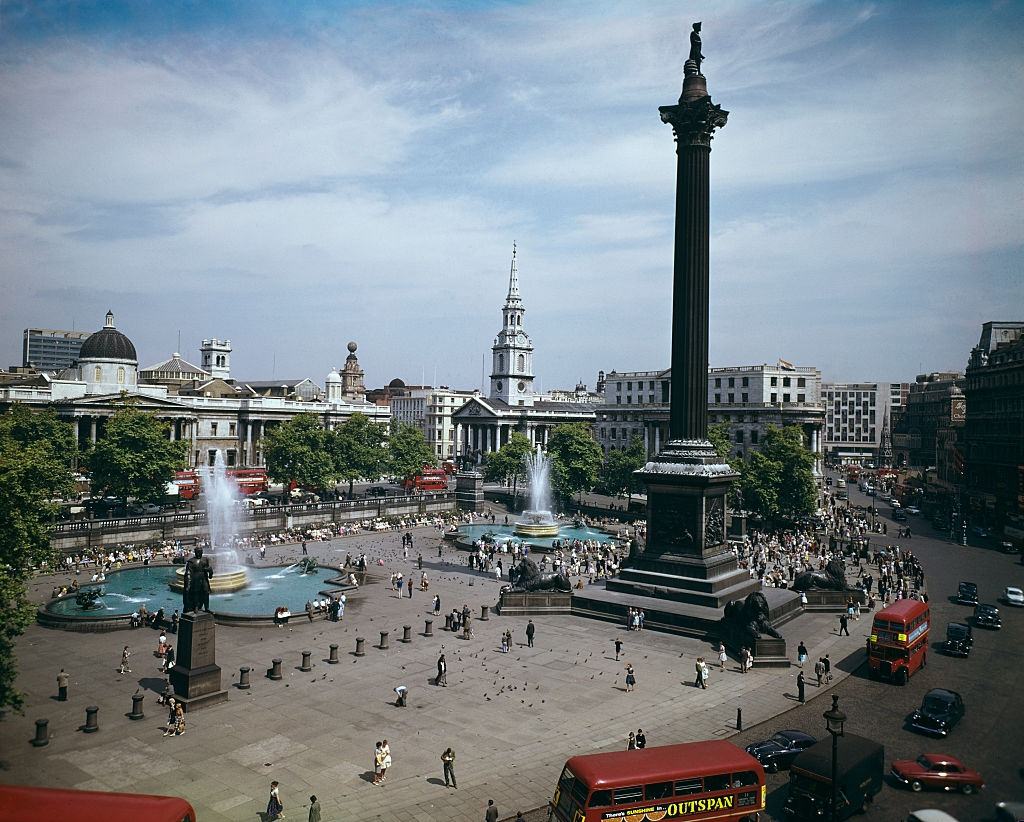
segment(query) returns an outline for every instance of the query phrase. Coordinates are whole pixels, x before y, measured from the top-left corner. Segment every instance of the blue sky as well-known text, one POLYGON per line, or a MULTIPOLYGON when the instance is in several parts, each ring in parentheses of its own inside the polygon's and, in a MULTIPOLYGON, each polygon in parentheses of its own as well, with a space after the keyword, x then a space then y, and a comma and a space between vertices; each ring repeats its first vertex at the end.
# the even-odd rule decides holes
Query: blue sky
POLYGON ((4 2, 0 13, 0 364, 19 362, 21 329, 28 326, 97 329, 110 307, 147 366, 178 350, 195 362, 201 338, 231 338, 234 373, 241 378, 324 376, 356 339, 369 386, 399 377, 472 388, 499 326, 512 242, 518 243, 520 280, 541 388, 593 384, 597 370, 654 369, 668 365, 675 157, 671 133, 656 109, 677 99, 691 21, 702 19, 709 90, 731 117, 712 145, 711 365, 788 361, 820 367, 827 380, 910 380, 921 371, 962 369, 984 321, 1024 319, 1021 248, 1024 243, 1024 7, 1017 3, 679 2, 356 3, 350 2, 4 2))

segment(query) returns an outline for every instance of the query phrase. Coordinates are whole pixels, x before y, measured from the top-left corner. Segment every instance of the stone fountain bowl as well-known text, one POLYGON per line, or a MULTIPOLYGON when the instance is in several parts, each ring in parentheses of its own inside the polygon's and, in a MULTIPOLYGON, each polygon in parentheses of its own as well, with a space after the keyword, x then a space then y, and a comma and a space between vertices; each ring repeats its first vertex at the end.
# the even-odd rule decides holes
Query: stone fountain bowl
POLYGON ((522 519, 514 523, 514 533, 521 536, 538 537, 558 537, 560 526, 554 519, 549 511, 534 511, 528 510, 523 512, 522 519))
MULTIPOLYGON (((244 568, 238 568, 219 574, 215 573, 210 581, 210 589, 212 594, 227 593, 243 589, 248 583, 248 577, 244 568)), ((176 568, 174 579, 169 583, 172 590, 183 592, 185 568, 176 568)))

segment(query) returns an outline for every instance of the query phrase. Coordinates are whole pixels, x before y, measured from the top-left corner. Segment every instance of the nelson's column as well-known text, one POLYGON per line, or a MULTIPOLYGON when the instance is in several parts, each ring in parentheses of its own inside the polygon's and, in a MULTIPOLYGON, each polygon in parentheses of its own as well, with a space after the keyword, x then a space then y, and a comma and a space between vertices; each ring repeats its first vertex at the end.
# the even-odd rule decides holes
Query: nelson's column
MULTIPOLYGON (((659 107, 662 121, 672 126, 677 146, 677 172, 671 362, 670 438, 654 460, 638 473, 648 489, 648 532, 645 549, 635 554, 618 579, 608 581, 606 589, 574 595, 573 610, 624 615, 628 607, 643 608, 649 621, 691 634, 716 634, 725 603, 752 594, 760 586, 738 563, 726 540, 726 495, 737 474, 719 459, 707 436, 707 399, 709 280, 709 159, 714 132, 726 125, 728 112, 712 102, 701 67, 700 23, 696 23, 690 36, 691 50, 684 66, 683 91, 676 105, 659 107)), ((798 599, 792 592, 765 590, 773 619, 797 607, 798 599)))

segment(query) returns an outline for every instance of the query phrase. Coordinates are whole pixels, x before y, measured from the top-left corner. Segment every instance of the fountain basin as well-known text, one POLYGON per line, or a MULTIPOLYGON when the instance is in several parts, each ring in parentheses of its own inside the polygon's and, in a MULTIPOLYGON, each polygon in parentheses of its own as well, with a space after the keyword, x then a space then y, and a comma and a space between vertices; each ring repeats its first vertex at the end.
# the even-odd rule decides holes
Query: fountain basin
MULTIPOLYGON (((234 592, 246 587, 249 581, 247 571, 243 568, 239 568, 220 574, 214 574, 210 581, 211 594, 217 594, 234 592)), ((169 585, 172 590, 181 593, 184 588, 184 577, 185 571, 184 566, 176 569, 175 574, 169 585)))
POLYGON ((514 533, 518 536, 522 536, 544 538, 544 537, 553 538, 558 537, 560 530, 560 525, 556 522, 545 523, 525 522, 520 522, 514 523, 514 533))

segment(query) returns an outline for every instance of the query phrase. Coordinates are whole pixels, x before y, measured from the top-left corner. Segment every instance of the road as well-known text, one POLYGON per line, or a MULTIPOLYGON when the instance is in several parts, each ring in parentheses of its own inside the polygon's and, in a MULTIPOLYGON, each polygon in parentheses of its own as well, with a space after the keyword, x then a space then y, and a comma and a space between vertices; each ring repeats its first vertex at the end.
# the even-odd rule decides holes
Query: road
MULTIPOLYGON (((964 822, 991 818, 995 801, 1024 799, 1024 773, 1021 743, 1024 738, 1024 714, 1017 679, 1024 663, 1024 610, 1006 607, 996 601, 1007 585, 1024 586, 1024 570, 1019 557, 976 546, 961 547, 935 531, 923 517, 909 517, 913 539, 896 541, 891 507, 876 500, 877 515, 887 522, 890 537, 872 536, 872 542, 897 543, 912 549, 924 566, 933 626, 927 667, 915 674, 905 688, 868 679, 865 665, 836 687, 849 731, 884 743, 887 766, 893 759, 913 758, 926 751, 952 754, 984 774, 986 789, 972 797, 938 793, 915 794, 888 784, 877 798, 869 817, 878 820, 903 820, 912 809, 938 807, 964 822), (980 601, 999 605, 1004 627, 1000 632, 975 629, 975 644, 969 659, 946 658, 940 651, 947 621, 965 621, 972 610, 951 601, 961 579, 978 583, 980 601), (946 739, 935 740, 903 729, 903 718, 918 706, 923 695, 936 686, 961 692, 967 707, 966 716, 946 739)), ((827 737, 822 713, 831 706, 828 692, 732 739, 742 746, 785 728, 801 729, 820 737, 827 737)), ((769 818, 783 819, 781 807, 786 795, 788 775, 769 775, 769 818)), ((849 491, 851 505, 870 505, 871 500, 852 486, 849 491)), ((869 633, 870 619, 866 616, 851 624, 851 632, 869 633)), ((851 665, 864 658, 862 653, 846 663, 851 665)))

